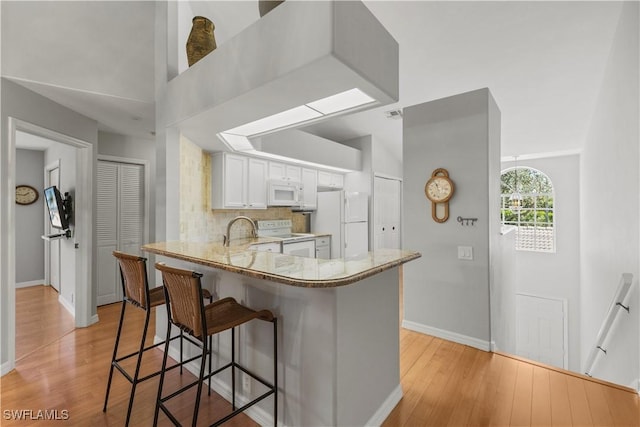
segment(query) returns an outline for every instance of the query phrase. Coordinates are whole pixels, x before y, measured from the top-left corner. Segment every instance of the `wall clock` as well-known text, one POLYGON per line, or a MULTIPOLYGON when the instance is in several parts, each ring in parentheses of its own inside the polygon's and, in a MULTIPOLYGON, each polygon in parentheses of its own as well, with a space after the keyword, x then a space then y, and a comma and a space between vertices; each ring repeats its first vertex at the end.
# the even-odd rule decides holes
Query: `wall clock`
POLYGON ((39 193, 37 189, 31 186, 27 185, 16 185, 15 199, 16 203, 22 205, 29 205, 37 201, 39 197, 39 193))
POLYGON ((453 195, 454 191, 454 184, 449 177, 449 174, 447 170, 443 168, 439 168, 434 170, 430 178, 425 185, 425 194, 432 204, 432 219, 440 224, 448 220, 449 216, 449 201, 453 195), (438 211, 443 211, 441 216, 438 211), (438 209, 441 205, 444 209, 438 209))

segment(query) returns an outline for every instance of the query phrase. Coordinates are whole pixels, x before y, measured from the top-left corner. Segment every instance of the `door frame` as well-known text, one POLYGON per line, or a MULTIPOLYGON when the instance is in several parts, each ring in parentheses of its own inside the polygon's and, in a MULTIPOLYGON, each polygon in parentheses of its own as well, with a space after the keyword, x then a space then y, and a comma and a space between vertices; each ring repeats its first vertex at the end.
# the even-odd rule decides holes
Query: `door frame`
POLYGON ((0 164, 7 167, 1 174, 6 177, 5 186, 0 193, 0 207, 3 219, 0 227, 0 249, 0 310, 3 314, 3 322, 1 334, 6 334, 7 358, 0 368, 0 377, 15 368, 15 335, 16 331, 15 304, 15 211, 15 180, 16 130, 18 130, 72 146, 76 148, 76 193, 75 208, 76 224, 74 238, 78 249, 76 253, 75 314, 75 327, 86 327, 98 321, 98 316, 91 313, 96 310, 91 301, 94 293, 92 275, 94 252, 93 242, 94 226, 94 200, 93 196, 95 155, 93 144, 10 116, 8 120, 8 143, 3 152, 8 158, 0 164))
MULTIPOLYGON (((45 264, 44 269, 45 275, 45 285, 49 285, 51 283, 50 258, 50 246, 51 242, 45 242, 44 248, 44 254, 45 264)), ((60 159, 57 159, 49 164, 45 165, 44 172, 45 176, 44 179, 45 187, 50 186, 49 175, 50 171, 56 168, 60 169, 60 159)), ((49 226, 49 222, 46 207, 44 207, 44 215, 43 213, 44 221, 44 230, 47 230, 49 226)), ((61 290, 59 290, 59 295, 61 295, 61 290)), ((57 282, 60 283, 60 280, 57 282)))

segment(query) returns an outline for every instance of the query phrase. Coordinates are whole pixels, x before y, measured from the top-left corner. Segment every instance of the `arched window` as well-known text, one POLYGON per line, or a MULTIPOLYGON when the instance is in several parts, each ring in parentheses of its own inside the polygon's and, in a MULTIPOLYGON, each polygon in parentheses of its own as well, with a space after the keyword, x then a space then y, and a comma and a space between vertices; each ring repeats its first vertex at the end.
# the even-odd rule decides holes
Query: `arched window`
POLYGON ((534 251, 555 252, 554 192, 552 182, 545 174, 535 169, 526 167, 509 168, 501 173, 501 220, 503 225, 517 226, 516 237, 516 249, 534 251))

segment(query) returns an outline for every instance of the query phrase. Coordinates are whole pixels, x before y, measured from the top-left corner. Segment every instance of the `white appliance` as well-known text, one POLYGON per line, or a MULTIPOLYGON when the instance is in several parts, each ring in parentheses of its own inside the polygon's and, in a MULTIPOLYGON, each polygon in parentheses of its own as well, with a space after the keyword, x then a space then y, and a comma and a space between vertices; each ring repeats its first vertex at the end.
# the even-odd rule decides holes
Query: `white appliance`
POLYGON ((303 188, 302 183, 298 182, 274 180, 270 180, 268 183, 268 206, 299 206, 302 200, 302 192, 303 188))
POLYGON ((316 258, 315 243, 315 239, 310 240, 294 241, 289 241, 285 240, 282 244, 282 253, 297 256, 308 258, 316 258))
POLYGON ((336 191, 318 193, 318 200, 317 211, 311 214, 311 228, 314 233, 331 233, 331 258, 351 258, 368 252, 369 242, 368 211, 368 194, 364 193, 336 191))
POLYGON ((315 245, 316 239, 314 235, 306 233, 292 233, 292 222, 289 218, 285 220, 260 220, 256 222, 257 226, 257 237, 268 237, 281 240, 283 254, 287 254, 310 258, 316 258, 316 250, 315 245))

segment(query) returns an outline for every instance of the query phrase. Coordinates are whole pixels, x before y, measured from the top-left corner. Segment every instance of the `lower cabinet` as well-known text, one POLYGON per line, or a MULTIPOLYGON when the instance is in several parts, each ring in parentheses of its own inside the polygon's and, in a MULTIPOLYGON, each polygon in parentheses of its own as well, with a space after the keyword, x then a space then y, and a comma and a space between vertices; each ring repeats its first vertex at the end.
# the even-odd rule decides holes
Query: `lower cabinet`
POLYGON ((316 258, 321 259, 331 259, 331 239, 330 235, 325 237, 320 237, 316 238, 316 258))
POLYGON ((283 247, 282 253, 297 256, 309 258, 315 258, 315 240, 306 240, 302 241, 284 242, 283 247))
POLYGON ((272 243, 265 243, 250 245, 248 249, 258 251, 270 252, 279 253, 281 252, 281 244, 279 243, 274 242, 272 243))

